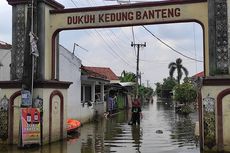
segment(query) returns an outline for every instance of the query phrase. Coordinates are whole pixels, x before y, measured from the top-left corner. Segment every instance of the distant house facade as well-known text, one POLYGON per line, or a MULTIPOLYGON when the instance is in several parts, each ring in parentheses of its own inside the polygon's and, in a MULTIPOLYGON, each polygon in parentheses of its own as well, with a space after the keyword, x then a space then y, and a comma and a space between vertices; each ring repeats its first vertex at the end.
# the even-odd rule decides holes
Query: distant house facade
POLYGON ((119 82, 119 78, 117 76, 110 68, 106 67, 93 67, 85 66, 82 68, 86 71, 91 72, 95 74, 99 77, 100 76, 102 80, 103 78, 105 79, 109 82, 108 83, 104 83, 104 87, 102 88, 104 88, 103 95, 100 94, 100 88, 96 86, 95 94, 96 98, 100 98, 101 101, 103 98, 104 108, 104 112, 108 111, 108 105, 109 107, 108 102, 109 96, 111 96, 110 88, 110 84, 119 82))
POLYGON ((0 81, 5 81, 10 80, 10 72, 11 56, 11 50, 12 46, 10 44, 3 42, 0 41, 0 81))
POLYGON ((100 88, 96 86, 95 91, 95 93, 96 97, 100 98, 100 100, 104 97, 105 104, 106 104, 104 112, 105 111, 111 111, 115 113, 120 110, 131 107, 130 106, 130 96, 128 96, 129 88, 133 86, 132 82, 131 84, 128 84, 120 83, 119 77, 109 68, 107 67, 92 67, 84 66, 83 69, 88 71, 93 72, 102 78, 106 79, 110 82, 108 83, 104 83, 104 95, 102 96, 100 93, 100 88), (114 99, 113 104, 110 104, 113 97, 114 99))
MULTIPOLYGON (((98 116, 102 116, 106 110, 106 105, 105 100, 106 102, 105 95, 105 86, 110 83, 106 76, 98 73, 86 66, 82 66, 81 68, 82 72, 81 81, 82 81, 81 86, 81 99, 82 105, 84 109, 91 108, 92 108, 91 112, 88 112, 94 117, 98 116)), ((88 113, 88 115, 84 117, 84 118, 88 119, 86 117, 90 115, 88 113)))

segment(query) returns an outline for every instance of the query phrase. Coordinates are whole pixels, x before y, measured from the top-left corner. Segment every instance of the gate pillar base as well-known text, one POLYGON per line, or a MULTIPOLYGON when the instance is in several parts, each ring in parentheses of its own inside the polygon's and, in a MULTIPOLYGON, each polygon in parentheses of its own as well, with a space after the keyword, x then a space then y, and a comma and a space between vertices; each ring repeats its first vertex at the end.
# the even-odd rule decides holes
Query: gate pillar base
POLYGON ((221 151, 230 151, 230 135, 228 129, 229 129, 230 121, 230 79, 221 78, 207 78, 203 80, 203 85, 201 89, 201 93, 202 97, 201 102, 201 106, 200 104, 202 111, 201 120, 202 124, 201 128, 202 134, 201 138, 203 142, 203 148, 204 150, 221 151))
MULTIPOLYGON (((39 97, 43 102, 43 106, 41 111, 43 115, 41 125, 41 144, 45 144, 49 143, 63 139, 67 137, 66 125, 67 107, 67 90, 72 82, 67 82, 51 80, 47 81, 36 81, 34 84, 34 88, 33 99, 39 97)), ((6 141, 0 141, 0 143, 18 144, 19 126, 20 115, 21 95, 21 90, 22 82, 18 81, 1 81, 0 84, 1 91, 0 94, 0 100, 4 95, 9 99, 8 122, 8 135, 6 141)))

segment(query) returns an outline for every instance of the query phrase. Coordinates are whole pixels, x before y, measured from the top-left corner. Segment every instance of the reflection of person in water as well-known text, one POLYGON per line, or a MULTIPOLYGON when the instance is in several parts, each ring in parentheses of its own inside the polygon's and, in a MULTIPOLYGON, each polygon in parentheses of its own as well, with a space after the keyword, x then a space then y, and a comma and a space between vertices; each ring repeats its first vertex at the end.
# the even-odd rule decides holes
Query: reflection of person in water
POLYGON ((134 146, 136 147, 136 151, 139 153, 140 153, 140 148, 141 140, 140 142, 141 138, 140 126, 132 126, 132 139, 135 141, 132 143, 136 144, 134 146))

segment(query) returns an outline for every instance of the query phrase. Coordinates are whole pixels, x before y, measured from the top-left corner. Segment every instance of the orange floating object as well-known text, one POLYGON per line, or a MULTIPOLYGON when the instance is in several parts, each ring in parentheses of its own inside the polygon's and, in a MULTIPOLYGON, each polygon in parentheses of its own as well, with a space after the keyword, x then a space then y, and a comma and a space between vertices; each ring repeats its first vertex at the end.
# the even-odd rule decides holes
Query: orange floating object
POLYGON ((75 130, 79 127, 81 126, 81 125, 80 121, 72 119, 67 119, 67 132, 71 132, 75 130))

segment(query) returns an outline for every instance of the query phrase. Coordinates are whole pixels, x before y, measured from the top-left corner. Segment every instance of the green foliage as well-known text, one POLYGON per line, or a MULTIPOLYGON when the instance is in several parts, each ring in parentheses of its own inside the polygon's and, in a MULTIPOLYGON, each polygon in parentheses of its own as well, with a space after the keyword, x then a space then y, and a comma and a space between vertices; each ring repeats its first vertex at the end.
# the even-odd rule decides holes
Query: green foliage
POLYGON ((170 91, 171 93, 174 87, 175 85, 176 87, 177 83, 175 79, 176 78, 172 78, 168 77, 169 78, 164 78, 163 80, 163 84, 159 83, 160 82, 155 83, 156 87, 155 93, 158 97, 167 96, 164 98, 170 97, 170 91))
POLYGON ((172 78, 168 77, 168 78, 163 79, 163 84, 162 89, 165 90, 172 90, 174 87, 175 85, 176 87, 177 83, 175 79, 176 78, 172 78))
MULTIPOLYGON (((132 72, 128 72, 124 70, 121 74, 120 81, 123 82, 136 82, 136 75, 132 72)), ((153 97, 153 89, 149 87, 145 87, 141 85, 138 88, 138 92, 141 97, 144 98, 151 98, 152 95, 153 97)), ((131 91, 133 95, 136 93, 136 88, 135 88, 131 91)))
POLYGON ((181 113, 182 114, 186 114, 184 115, 189 114, 193 112, 193 110, 190 106, 186 105, 184 105, 185 106, 182 106, 180 111, 181 113))
POLYGON ((194 102, 196 100, 196 96, 197 96, 195 88, 192 84, 188 83, 184 83, 180 85, 181 84, 179 84, 174 87, 174 99, 177 101, 186 105, 192 103, 190 102, 194 102))
POLYGON ((135 82, 136 80, 136 75, 132 72, 128 72, 124 70, 121 74, 120 81, 123 82, 135 82))
POLYGON ((159 98, 161 96, 162 86, 162 84, 158 82, 156 83, 155 84, 156 87, 155 92, 155 96, 156 94, 159 98))
POLYGON ((139 95, 143 98, 147 99, 151 99, 151 98, 153 95, 153 89, 149 87, 145 87, 141 85, 140 85, 138 89, 139 89, 139 95))

